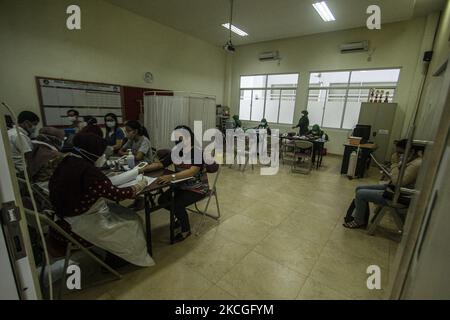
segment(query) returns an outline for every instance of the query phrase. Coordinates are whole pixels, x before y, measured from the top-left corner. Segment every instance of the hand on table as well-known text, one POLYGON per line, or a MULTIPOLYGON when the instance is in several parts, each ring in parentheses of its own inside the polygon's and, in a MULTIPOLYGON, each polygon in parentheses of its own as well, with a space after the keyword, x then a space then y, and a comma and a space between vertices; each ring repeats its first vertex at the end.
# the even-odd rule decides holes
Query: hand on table
POLYGON ((157 181, 158 184, 162 184, 169 183, 173 180, 172 179, 171 175, 162 175, 164 176, 160 176, 157 181))
POLYGON ((138 182, 132 187, 134 187, 134 191, 136 195, 137 194, 139 193, 147 187, 147 181, 144 179, 142 179, 142 180, 138 182))

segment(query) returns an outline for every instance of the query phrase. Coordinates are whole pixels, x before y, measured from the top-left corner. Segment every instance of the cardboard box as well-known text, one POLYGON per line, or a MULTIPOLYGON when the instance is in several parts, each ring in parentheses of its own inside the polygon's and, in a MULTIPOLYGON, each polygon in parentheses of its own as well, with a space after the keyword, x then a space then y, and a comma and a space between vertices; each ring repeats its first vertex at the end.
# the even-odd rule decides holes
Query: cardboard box
POLYGON ((362 139, 363 138, 359 137, 350 136, 348 139, 350 145, 358 146, 360 143, 362 139))

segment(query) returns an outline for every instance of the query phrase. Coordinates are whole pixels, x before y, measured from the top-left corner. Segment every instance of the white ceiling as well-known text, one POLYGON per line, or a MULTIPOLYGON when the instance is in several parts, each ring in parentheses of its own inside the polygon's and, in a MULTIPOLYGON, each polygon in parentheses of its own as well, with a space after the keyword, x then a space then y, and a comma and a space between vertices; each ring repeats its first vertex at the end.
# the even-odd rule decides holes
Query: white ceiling
MULTIPOLYGON (((326 1, 336 20, 332 22, 324 22, 316 12, 311 4, 319 0, 234 0, 233 24, 247 32, 250 36, 242 37, 233 34, 233 44, 239 45, 324 32, 347 29, 365 26, 367 17, 366 10, 369 5, 376 4, 381 7, 382 23, 386 23, 405 20, 440 10, 444 5, 446 0, 330 0, 326 1)), ((216 45, 222 45, 227 41, 228 31, 220 25, 229 21, 230 0, 106 0, 111 3, 150 19, 216 45)))

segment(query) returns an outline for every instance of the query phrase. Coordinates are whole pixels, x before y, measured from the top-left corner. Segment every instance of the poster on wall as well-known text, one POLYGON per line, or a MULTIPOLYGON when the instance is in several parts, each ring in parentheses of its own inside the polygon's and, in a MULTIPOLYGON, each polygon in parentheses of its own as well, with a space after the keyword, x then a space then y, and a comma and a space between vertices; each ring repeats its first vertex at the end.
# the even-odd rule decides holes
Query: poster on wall
POLYGON ((109 113, 115 113, 121 123, 122 122, 123 106, 122 87, 117 85, 105 84, 68 80, 62 80, 37 77, 37 82, 43 116, 44 125, 51 126, 64 126, 70 124, 67 118, 67 110, 74 109, 79 112, 81 117, 87 115, 96 117, 99 124, 104 124, 104 116, 109 113))

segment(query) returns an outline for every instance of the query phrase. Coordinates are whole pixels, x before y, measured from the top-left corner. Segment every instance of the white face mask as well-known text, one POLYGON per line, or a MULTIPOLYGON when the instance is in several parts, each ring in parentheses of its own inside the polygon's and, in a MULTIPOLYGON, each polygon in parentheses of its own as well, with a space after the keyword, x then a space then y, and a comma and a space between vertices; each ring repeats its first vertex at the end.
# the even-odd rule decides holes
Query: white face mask
POLYGON ((77 120, 77 117, 75 116, 70 116, 69 115, 68 120, 73 123, 77 120))
POLYGON ((107 127, 110 128, 114 128, 116 124, 115 121, 107 121, 106 124, 107 127))
POLYGON ((34 124, 28 131, 30 137, 32 138, 36 138, 37 134, 37 128, 34 124))
POLYGON ((98 168, 102 168, 105 164, 107 160, 106 159, 106 155, 104 154, 98 158, 95 163, 95 166, 98 168))
POLYGON ((84 122, 80 122, 78 126, 80 129, 81 129, 87 126, 87 123, 83 121, 84 122))

